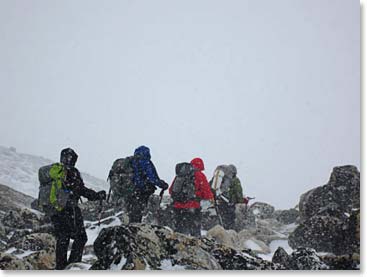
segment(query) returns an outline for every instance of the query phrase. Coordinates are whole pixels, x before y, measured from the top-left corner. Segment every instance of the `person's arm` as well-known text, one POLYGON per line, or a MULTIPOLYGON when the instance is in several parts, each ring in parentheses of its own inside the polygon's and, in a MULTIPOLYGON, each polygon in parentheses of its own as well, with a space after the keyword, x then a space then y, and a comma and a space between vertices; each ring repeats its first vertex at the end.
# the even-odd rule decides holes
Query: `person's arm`
POLYGON ((82 178, 79 171, 75 168, 72 170, 74 171, 72 174, 74 180, 73 181, 74 185, 73 186, 73 193, 74 193, 79 196, 82 196, 86 198, 91 201, 95 201, 100 199, 103 191, 97 193, 97 192, 93 190, 88 188, 85 186, 82 178))
POLYGON ((168 185, 164 182, 161 181, 154 165, 150 160, 146 167, 146 176, 149 182, 154 185, 164 189, 168 189, 167 188, 168 185))

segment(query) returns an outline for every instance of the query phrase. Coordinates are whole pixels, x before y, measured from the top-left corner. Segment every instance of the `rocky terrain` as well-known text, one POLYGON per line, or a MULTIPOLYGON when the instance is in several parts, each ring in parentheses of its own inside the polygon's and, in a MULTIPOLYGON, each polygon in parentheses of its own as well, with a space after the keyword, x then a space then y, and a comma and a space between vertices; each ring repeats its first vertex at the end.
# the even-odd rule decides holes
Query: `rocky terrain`
MULTIPOLYGON (((202 208, 203 221, 201 238, 195 238, 174 232, 174 223, 170 198, 165 195, 161 203, 158 195, 152 195, 142 224, 129 224, 123 203, 104 203, 100 224, 98 224, 99 202, 84 202, 81 206, 83 212, 88 238, 82 262, 69 265, 67 269, 72 270, 188 270, 192 269, 231 270, 314 270, 341 269, 359 269, 359 171, 353 166, 335 167, 328 183, 303 194, 297 209, 276 210, 268 203, 256 202, 248 206, 244 204, 237 205, 235 230, 226 230, 218 224, 215 210, 210 207, 209 203, 203 202, 202 208)), ((55 241, 52 235, 52 228, 43 214, 29 207, 34 199, 1 184, 0 189, 0 268, 4 270, 25 269, 53 269, 55 265, 55 241)))

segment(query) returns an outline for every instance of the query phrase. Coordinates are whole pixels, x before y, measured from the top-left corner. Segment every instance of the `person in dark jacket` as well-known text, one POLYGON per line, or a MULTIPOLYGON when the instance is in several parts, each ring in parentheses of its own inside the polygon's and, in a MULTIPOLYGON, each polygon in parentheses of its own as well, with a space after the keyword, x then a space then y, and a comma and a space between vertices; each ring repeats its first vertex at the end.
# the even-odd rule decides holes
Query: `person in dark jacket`
MULTIPOLYGON (((207 179, 205 175, 202 171, 204 171, 204 161, 200 158, 195 158, 190 162, 193 167, 195 171, 194 176, 194 182, 196 199, 183 202, 174 201, 175 228, 176 231, 182 233, 190 235, 197 237, 201 237, 201 211, 200 200, 213 200, 213 195, 209 184, 207 179)), ((173 186, 175 181, 173 181, 169 189, 169 193, 172 194, 173 186)))
POLYGON ((134 151, 134 155, 132 161, 132 167, 134 171, 133 180, 135 187, 132 197, 129 198, 127 202, 127 210, 129 218, 129 223, 137 223, 141 222, 144 210, 146 209, 150 195, 154 193, 157 187, 161 188, 162 190, 166 190, 168 188, 168 184, 161 180, 158 175, 155 167, 151 160, 150 149, 145 146, 140 146, 134 151))
POLYGON ((78 202, 81 196, 85 197, 89 200, 93 201, 106 199, 106 192, 104 191, 95 192, 94 190, 86 188, 79 171, 75 166, 78 156, 71 147, 61 150, 60 162, 63 164, 66 176, 63 185, 66 189, 70 191, 70 196, 65 208, 51 217, 51 221, 54 227, 54 232, 56 239, 56 270, 63 270, 69 263, 81 262, 84 247, 87 241, 87 237, 81 211, 78 206, 78 202), (67 253, 70 239, 74 239, 69 259, 67 259, 67 253))

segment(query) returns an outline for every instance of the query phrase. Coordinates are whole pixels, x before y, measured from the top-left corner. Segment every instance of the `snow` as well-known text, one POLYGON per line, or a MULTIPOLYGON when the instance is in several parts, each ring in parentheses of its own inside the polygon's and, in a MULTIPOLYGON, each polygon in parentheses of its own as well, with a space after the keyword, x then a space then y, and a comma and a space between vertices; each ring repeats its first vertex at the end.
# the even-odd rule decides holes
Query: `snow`
MULTIPOLYGON (((26 154, 17 153, 14 149, 0 146, 0 184, 7 185, 13 189, 33 197, 38 197, 39 182, 38 179, 38 169, 41 167, 55 162, 42 157, 26 154)), ((86 186, 95 190, 108 189, 108 184, 104 181, 85 173, 81 173, 86 186)))
POLYGON ((90 264, 82 262, 77 262, 79 263, 74 263, 67 267, 68 270, 74 270, 72 271, 81 270, 90 270, 88 269, 92 266, 90 264))
POLYGON ((88 238, 87 244, 85 245, 93 245, 95 241, 99 234, 99 233, 102 229, 114 226, 118 226, 122 224, 121 220, 117 217, 120 214, 116 214, 116 215, 105 218, 102 220, 105 221, 106 221, 110 219, 114 219, 108 224, 103 224, 103 221, 100 226, 98 226, 98 221, 93 221, 95 222, 90 221, 86 221, 84 222, 85 226, 89 226, 86 230, 88 238))
POLYGON ((254 241, 250 239, 248 241, 247 239, 244 243, 244 247, 251 249, 255 251, 262 251, 262 248, 254 241))
POLYGON ((125 264, 127 260, 126 258, 122 256, 121 259, 118 264, 113 264, 110 266, 110 270, 121 270, 121 269, 125 264))
POLYGON ((271 251, 269 254, 258 254, 259 257, 265 260, 271 261, 274 254, 278 247, 282 247, 288 254, 290 254, 294 251, 293 250, 290 246, 289 247, 288 240, 273 240, 269 245, 269 247, 271 251))
POLYGON ((172 265, 172 261, 169 259, 165 259, 161 261, 161 265, 160 269, 165 270, 169 270, 167 271, 174 270, 185 270, 185 266, 179 265, 172 265))
POLYGON ((23 258, 28 256, 32 254, 37 252, 38 251, 24 250, 18 250, 17 248, 13 247, 9 248, 9 249, 5 251, 5 253, 14 255, 15 256, 20 259, 24 259, 23 258), (21 252, 22 253, 17 253, 17 252, 21 252))

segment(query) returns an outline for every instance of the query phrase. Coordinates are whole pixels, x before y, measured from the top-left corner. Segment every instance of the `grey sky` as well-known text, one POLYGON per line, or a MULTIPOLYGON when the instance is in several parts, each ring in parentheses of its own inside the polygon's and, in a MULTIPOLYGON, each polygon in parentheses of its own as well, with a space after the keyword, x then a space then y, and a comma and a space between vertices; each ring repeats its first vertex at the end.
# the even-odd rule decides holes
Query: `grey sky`
POLYGON ((154 162, 161 177, 170 183, 174 175, 174 167, 177 162, 188 161, 197 156, 202 157, 206 165, 206 175, 210 177, 216 165, 224 163, 236 164, 246 194, 271 203, 278 208, 288 208, 297 204, 300 194, 311 188, 326 183, 333 165, 360 164, 360 1, 342 0, 215 1, 211 0, 159 1, 27 1, 1 0, 0 5, 0 145, 15 146, 19 151, 57 159, 61 148, 71 145, 79 154, 79 168, 105 180, 113 159, 132 154, 137 146, 144 144, 150 147, 154 162))

